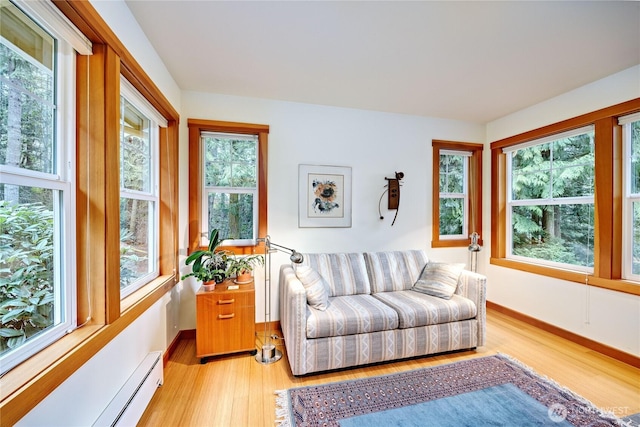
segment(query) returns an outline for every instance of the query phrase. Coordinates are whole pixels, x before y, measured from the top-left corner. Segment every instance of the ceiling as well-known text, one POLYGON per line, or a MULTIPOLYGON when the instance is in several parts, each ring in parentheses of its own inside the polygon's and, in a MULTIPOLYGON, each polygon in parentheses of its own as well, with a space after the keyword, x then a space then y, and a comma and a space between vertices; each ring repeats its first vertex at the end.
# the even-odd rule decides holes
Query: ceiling
POLYGON ((485 123, 640 63, 640 2, 634 1, 499 1, 495 2, 425 1, 203 1, 125 0, 128 6, 178 85, 183 90, 271 99, 436 117, 485 123))

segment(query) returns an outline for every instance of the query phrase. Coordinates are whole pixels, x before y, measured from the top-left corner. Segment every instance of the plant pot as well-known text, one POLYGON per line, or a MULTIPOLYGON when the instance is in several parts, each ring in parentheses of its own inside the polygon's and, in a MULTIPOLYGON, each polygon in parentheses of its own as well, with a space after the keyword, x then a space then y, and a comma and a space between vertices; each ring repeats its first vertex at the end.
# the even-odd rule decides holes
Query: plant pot
POLYGON ((203 287, 205 291, 212 291, 215 289, 216 281, 212 281, 203 282, 203 287))
POLYGON ((237 275, 236 280, 235 278, 235 283, 243 284, 244 283, 250 283, 252 280, 252 276, 250 271, 246 271, 237 275))

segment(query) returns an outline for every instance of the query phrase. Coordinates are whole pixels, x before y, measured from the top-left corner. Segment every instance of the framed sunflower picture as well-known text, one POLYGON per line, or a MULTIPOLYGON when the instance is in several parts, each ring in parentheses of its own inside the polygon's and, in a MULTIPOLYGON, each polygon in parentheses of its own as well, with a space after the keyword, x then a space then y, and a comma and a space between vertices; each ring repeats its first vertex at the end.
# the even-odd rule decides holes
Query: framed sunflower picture
POLYGON ((299 227, 351 227, 351 167, 307 165, 300 164, 299 169, 299 227))

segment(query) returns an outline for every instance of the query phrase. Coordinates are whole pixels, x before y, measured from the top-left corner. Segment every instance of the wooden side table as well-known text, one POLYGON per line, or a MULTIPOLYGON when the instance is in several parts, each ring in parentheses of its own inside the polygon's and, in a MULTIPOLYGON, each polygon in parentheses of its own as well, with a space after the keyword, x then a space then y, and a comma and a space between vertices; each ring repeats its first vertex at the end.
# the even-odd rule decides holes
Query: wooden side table
POLYGON ((196 356, 201 358, 201 363, 206 363, 208 356, 212 356, 247 351, 253 355, 257 354, 255 339, 255 291, 253 282, 246 284, 235 284, 230 278, 217 285, 213 291, 205 291, 202 286, 196 294, 196 356))

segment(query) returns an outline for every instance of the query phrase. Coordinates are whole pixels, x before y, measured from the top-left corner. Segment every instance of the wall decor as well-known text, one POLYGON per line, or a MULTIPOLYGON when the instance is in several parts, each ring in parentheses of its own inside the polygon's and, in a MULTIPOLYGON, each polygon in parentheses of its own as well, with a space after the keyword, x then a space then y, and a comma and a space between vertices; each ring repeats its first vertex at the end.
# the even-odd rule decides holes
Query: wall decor
POLYGON ((299 227, 351 227, 351 168, 339 166, 307 165, 299 164, 299 227))

